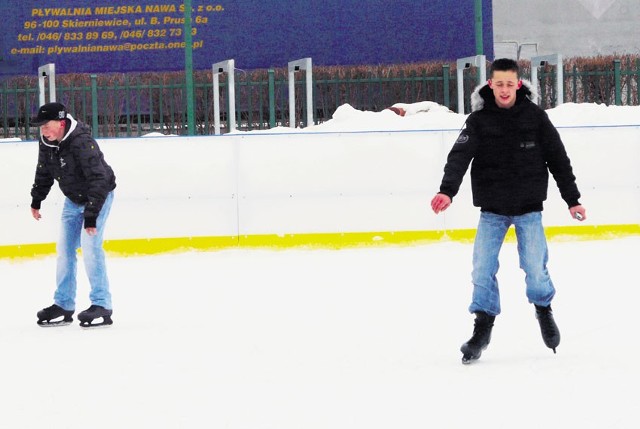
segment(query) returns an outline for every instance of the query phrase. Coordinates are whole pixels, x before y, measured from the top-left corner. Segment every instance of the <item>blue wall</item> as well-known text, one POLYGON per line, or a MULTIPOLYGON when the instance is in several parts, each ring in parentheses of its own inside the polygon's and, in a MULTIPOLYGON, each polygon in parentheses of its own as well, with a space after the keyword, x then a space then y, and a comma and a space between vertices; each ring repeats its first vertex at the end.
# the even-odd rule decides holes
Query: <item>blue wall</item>
MULTIPOLYGON (((448 0, 412 1, 396 0, 327 0, 323 1, 299 0, 221 0, 217 3, 203 0, 192 0, 193 14, 194 69, 207 69, 215 62, 234 58, 238 67, 248 69, 285 66, 288 61, 311 56, 315 65, 386 64, 452 59, 475 54, 474 2, 470 0, 452 2, 448 0)), ((34 74, 39 65, 55 62, 58 73, 79 72, 110 72, 179 70, 184 68, 183 28, 181 2, 138 0, 124 3, 127 7, 105 1, 66 0, 55 2, 36 0, 3 0, 0 10, 4 20, 3 36, 0 42, 0 74, 34 74), (79 26, 88 21, 92 26, 79 26)), ((493 42, 491 0, 483 0, 483 27, 484 53, 491 58, 493 42)))

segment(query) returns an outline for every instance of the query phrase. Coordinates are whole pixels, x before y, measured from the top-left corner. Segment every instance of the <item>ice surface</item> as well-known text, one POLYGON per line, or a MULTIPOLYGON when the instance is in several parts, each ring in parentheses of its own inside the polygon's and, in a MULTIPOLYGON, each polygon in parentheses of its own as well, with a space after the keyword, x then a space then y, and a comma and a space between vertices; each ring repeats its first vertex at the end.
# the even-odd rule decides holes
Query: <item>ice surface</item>
MULTIPOLYGON (((114 326, 89 332, 76 325, 44 329, 36 325, 35 311, 51 303, 56 259, 0 260, 5 305, 0 313, 0 342, 3 350, 0 428, 116 428, 123 427, 184 428, 469 428, 628 428, 636 424, 639 407, 634 391, 639 382, 636 304, 639 297, 635 267, 640 248, 640 237, 607 241, 551 242, 549 268, 558 292, 553 305, 563 339, 556 355, 543 344, 532 306, 525 299, 523 273, 519 270, 515 244, 506 242, 501 255, 500 280, 503 312, 497 319, 492 342, 478 363, 461 365, 459 347, 471 335, 473 319, 466 311, 471 291, 470 278, 471 244, 447 242, 411 247, 388 247, 341 250, 236 250, 108 259, 114 302, 114 326)), ((88 284, 80 263, 78 308, 88 307, 88 284)))

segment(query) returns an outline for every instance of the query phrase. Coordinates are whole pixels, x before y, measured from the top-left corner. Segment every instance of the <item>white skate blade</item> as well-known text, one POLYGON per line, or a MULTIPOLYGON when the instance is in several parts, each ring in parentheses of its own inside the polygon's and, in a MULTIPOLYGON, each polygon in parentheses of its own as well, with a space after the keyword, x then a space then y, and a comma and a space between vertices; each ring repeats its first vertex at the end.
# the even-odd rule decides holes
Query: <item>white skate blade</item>
POLYGON ((112 326, 113 322, 110 317, 109 315, 108 317, 104 318, 100 318, 94 319, 91 321, 80 321, 80 327, 84 329, 91 330, 89 329, 107 328, 111 326, 112 326), (104 319, 101 321, 96 323, 92 323, 99 319, 104 319))
POLYGON ((74 321, 67 321, 61 320, 59 321, 51 321, 45 322, 47 321, 41 321, 43 322, 38 321, 37 324, 40 327, 46 328, 57 327, 61 327, 70 325, 74 321))

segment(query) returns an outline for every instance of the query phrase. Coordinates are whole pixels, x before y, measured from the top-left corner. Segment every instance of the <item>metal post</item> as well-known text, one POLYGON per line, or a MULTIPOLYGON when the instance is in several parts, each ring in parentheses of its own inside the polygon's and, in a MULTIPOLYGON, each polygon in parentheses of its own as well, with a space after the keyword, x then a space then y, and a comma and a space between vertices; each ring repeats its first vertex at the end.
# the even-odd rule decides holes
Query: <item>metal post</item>
POLYGON ((269 128, 275 128, 276 124, 275 105, 275 69, 268 69, 268 81, 269 103, 269 128))
POLYGON ((458 105, 458 113, 464 114, 464 92, 463 71, 473 66, 479 69, 478 80, 478 85, 482 84, 486 82, 486 55, 476 55, 476 56, 461 58, 457 60, 457 83, 458 105))
POLYGON ((184 0, 184 25, 185 55, 185 64, 187 111, 187 117, 188 135, 195 135, 194 91, 193 68, 193 62, 192 19, 191 0, 184 0))
POLYGON ((91 86, 91 90, 92 112, 92 134, 94 138, 97 138, 99 134, 98 131, 98 116, 97 83, 97 74, 90 74, 91 86))
POLYGON ((313 93, 312 70, 312 58, 304 58, 299 60, 288 62, 288 69, 289 91, 289 97, 290 127, 294 129, 296 124, 295 119, 295 72, 301 70, 306 70, 306 76, 306 125, 309 126, 313 124, 313 93))
MULTIPOLYGON (((561 105, 564 101, 563 96, 564 81, 562 55, 560 54, 553 54, 549 55, 531 57, 531 76, 532 84, 535 85, 539 93, 540 89, 538 82, 538 67, 540 67, 548 64, 557 66, 556 83, 556 95, 557 105, 561 105)), ((533 102, 539 103, 538 99, 533 102)))
POLYGON ((621 62, 618 58, 613 61, 614 68, 615 100, 615 106, 622 106, 621 85, 621 62))
POLYGON ((55 70, 55 63, 50 63, 45 65, 38 68, 39 90, 39 98, 40 106, 46 103, 45 78, 49 77, 49 102, 56 102, 55 70))
POLYGON ((482 0, 475 0, 474 8, 475 22, 475 29, 476 55, 484 55, 483 44, 483 21, 482 4, 482 0))
POLYGON ((306 85, 306 119, 307 117, 306 125, 307 127, 314 124, 313 113, 313 84, 312 73, 311 58, 309 58, 307 67, 305 71, 306 85))
POLYGON ((443 64, 443 101, 445 106, 450 107, 450 68, 449 64, 443 64))
POLYGON ((220 105, 219 82, 219 75, 226 72, 228 76, 228 94, 229 108, 227 114, 227 122, 229 127, 229 131, 232 132, 236 130, 235 110, 235 61, 232 59, 216 63, 212 65, 213 81, 214 111, 214 132, 216 135, 220 135, 220 105))

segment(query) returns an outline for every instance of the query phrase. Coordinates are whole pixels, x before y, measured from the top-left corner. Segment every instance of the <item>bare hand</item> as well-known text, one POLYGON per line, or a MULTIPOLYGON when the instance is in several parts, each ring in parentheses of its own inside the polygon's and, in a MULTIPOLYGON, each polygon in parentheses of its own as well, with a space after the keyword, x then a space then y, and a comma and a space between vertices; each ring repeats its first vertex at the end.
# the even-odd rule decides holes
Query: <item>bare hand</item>
POLYGON ((90 228, 85 228, 86 233, 90 236, 94 236, 97 235, 97 228, 93 227, 88 227, 90 228))
POLYGON ((578 206, 571 207, 569 210, 572 217, 580 221, 583 221, 587 219, 586 212, 586 211, 582 205, 576 205, 578 206))
POLYGON ((439 193, 431 200, 431 206, 433 210, 436 214, 446 210, 451 204, 451 198, 445 194, 439 193))
POLYGON ((39 209, 37 209, 31 208, 31 212, 32 216, 35 220, 40 220, 42 216, 41 215, 39 209))

